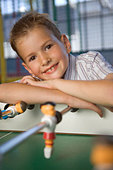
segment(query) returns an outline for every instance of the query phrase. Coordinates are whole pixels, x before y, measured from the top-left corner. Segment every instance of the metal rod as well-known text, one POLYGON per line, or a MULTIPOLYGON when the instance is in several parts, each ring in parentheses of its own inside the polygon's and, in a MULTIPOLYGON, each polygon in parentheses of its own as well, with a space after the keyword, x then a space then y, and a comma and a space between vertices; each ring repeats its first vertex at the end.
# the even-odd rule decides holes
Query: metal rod
POLYGON ((60 110, 61 114, 63 114, 67 112, 73 108, 69 106, 66 107, 66 108, 61 111, 60 110))
POLYGON ((37 132, 47 126, 47 123, 46 122, 42 122, 40 123, 31 129, 25 132, 24 132, 17 136, 5 143, 0 146, 0 156, 4 155, 5 154, 15 147, 16 146, 21 143, 29 137, 37 132))
MULTIPOLYGON (((40 123, 27 131, 22 133, 21 134, 17 136, 5 143, 0 146, 0 157, 1 157, 15 147, 24 141, 29 137, 37 132, 47 126, 47 123, 46 122, 42 122, 40 123)), ((68 107, 62 110, 61 113, 62 114, 66 113, 67 112, 71 109, 72 109, 72 108, 68 106, 68 107)))

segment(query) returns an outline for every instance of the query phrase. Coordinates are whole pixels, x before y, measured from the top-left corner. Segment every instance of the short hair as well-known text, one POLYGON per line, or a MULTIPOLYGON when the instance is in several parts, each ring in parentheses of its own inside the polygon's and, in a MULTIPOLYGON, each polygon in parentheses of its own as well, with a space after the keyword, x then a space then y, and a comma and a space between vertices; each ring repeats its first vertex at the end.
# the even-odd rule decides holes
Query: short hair
POLYGON ((10 42, 11 46, 15 52, 19 55, 18 51, 16 47, 16 41, 23 36, 27 35, 29 31, 35 28, 37 28, 41 26, 43 26, 49 30, 52 31, 52 32, 57 38, 58 39, 60 40, 61 36, 61 33, 57 27, 54 22, 49 19, 48 14, 44 14, 43 12, 43 14, 36 12, 30 12, 26 14, 15 23, 10 33, 10 42))

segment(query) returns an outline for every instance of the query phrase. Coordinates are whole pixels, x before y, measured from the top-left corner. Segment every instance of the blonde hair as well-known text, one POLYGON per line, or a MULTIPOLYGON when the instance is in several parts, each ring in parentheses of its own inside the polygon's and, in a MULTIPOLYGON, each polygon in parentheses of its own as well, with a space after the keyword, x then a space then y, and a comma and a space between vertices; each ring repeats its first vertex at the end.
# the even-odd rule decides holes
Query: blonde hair
POLYGON ((18 20, 13 27, 10 33, 10 43, 14 51, 19 55, 18 51, 16 47, 16 44, 17 40, 23 36, 27 35, 29 31, 35 28, 37 28, 41 26, 43 26, 47 28, 48 30, 52 31, 52 32, 57 38, 58 39, 60 40, 61 36, 61 34, 59 30, 55 24, 55 23, 50 20, 47 14, 42 14, 35 12, 31 12, 29 13, 28 13, 18 20))

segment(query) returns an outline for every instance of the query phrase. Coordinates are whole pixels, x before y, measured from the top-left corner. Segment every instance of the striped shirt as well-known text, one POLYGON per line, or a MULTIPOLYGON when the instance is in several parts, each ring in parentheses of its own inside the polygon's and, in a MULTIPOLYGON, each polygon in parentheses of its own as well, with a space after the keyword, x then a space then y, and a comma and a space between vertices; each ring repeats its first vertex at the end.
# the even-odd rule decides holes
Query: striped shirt
POLYGON ((89 52, 76 56, 70 55, 69 60, 69 64, 66 72, 64 76, 64 79, 71 80, 95 80, 104 79, 109 73, 113 73, 113 66, 107 62, 103 56, 98 52, 93 51, 89 51, 89 52))

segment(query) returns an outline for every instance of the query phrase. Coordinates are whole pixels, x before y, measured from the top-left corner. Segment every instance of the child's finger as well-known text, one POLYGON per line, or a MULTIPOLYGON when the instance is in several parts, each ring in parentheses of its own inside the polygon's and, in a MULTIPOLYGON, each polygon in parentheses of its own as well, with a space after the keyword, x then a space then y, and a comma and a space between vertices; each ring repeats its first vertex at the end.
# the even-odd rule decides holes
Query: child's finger
POLYGON ((95 106, 94 111, 97 112, 100 117, 104 117, 103 116, 102 110, 98 107, 96 107, 95 106))
POLYGON ((24 83, 30 80, 35 81, 33 77, 29 76, 24 76, 20 81, 20 83, 24 83))
POLYGON ((75 98, 74 96, 74 101, 73 99, 74 103, 69 104, 69 106, 77 108, 88 109, 95 111, 97 113, 99 113, 97 114, 101 117, 103 117, 103 114, 101 109, 96 105, 87 101, 82 100, 78 98, 75 98))

